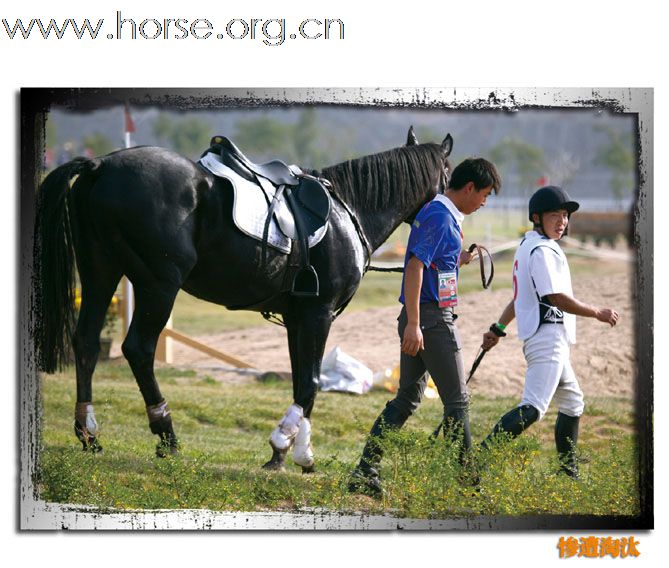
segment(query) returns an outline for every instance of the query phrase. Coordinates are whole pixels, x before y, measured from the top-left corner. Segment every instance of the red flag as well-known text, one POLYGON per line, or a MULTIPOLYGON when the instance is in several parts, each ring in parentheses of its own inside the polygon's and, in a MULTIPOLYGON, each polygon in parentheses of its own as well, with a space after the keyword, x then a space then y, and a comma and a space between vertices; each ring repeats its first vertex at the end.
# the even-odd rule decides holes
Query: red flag
POLYGON ((136 131, 135 125, 130 113, 129 108, 127 103, 126 102, 125 109, 125 132, 128 133, 132 133, 136 131))

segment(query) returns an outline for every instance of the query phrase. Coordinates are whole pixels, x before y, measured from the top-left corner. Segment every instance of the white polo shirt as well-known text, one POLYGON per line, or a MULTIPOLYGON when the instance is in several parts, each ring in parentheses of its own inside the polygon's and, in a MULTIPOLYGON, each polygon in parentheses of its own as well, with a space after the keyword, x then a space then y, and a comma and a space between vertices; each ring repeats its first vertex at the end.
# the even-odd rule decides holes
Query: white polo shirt
MULTIPOLYGON (((519 338, 525 340, 531 337, 538 330, 540 323, 540 299, 546 295, 562 293, 573 297, 570 272, 567 258, 557 242, 541 235, 535 231, 528 231, 515 254, 513 269, 514 304, 519 338)), ((564 325, 568 340, 571 344, 576 342, 575 315, 552 308, 545 317, 546 321, 562 320, 563 324, 546 323, 545 325, 564 325)))

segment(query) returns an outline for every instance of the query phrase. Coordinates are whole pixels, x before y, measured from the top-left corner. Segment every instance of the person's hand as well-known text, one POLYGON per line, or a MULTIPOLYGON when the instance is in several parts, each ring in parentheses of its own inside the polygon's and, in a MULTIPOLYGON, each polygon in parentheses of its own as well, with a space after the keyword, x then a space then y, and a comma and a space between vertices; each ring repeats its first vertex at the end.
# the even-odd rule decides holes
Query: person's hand
POLYGON ((478 259, 478 249, 474 249, 474 251, 470 252, 466 250, 461 251, 460 260, 460 264, 461 266, 469 264, 473 260, 478 259))
POLYGON ((497 345, 497 344, 501 338, 490 331, 488 331, 483 334, 483 340, 481 348, 487 351, 497 345))
POLYGON ((601 322, 605 323, 609 323, 612 327, 616 325, 619 315, 615 310, 608 308, 598 309, 596 316, 596 319, 601 322))
POLYGON ((408 324, 404 331, 401 347, 402 352, 413 357, 420 351, 424 349, 424 344, 423 335, 419 325, 410 325, 408 324))

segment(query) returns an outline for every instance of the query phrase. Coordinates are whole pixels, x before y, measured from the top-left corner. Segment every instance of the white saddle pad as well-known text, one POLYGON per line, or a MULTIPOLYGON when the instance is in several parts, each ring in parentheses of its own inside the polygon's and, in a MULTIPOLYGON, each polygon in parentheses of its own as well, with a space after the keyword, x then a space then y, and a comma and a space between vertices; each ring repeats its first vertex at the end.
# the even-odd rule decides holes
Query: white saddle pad
MULTIPOLYGON (((240 230, 247 235, 262 241, 268 210, 268 202, 263 189, 256 184, 245 179, 224 164, 220 162, 214 154, 208 153, 198 161, 215 176, 222 177, 230 181, 234 190, 233 221, 240 230)), ((270 223, 268 233, 268 245, 286 254, 290 253, 292 246, 292 240, 283 233, 274 217, 270 223)), ((326 224, 309 237, 307 245, 311 248, 320 242, 326 233, 329 223, 326 224)), ((265 189, 269 194, 269 200, 274 197, 274 188, 268 183, 265 189)), ((277 204, 277 208, 288 208, 283 200, 277 204)))

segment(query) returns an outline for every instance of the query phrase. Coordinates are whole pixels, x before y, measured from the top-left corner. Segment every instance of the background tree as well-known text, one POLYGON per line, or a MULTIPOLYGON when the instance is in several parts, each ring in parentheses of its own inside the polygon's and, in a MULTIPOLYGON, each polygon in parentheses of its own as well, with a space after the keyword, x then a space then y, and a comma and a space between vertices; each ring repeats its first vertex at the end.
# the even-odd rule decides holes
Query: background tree
POLYGON ((559 186, 566 189, 573 180, 578 172, 581 168, 581 160, 568 151, 560 150, 557 154, 550 162, 547 167, 548 178, 551 184, 559 186))
POLYGON ((622 209, 623 200, 626 195, 634 191, 635 183, 635 160, 634 141, 631 133, 625 133, 609 125, 596 128, 607 135, 607 143, 599 147, 594 160, 595 164, 603 166, 608 169, 611 175, 610 182, 610 189, 622 209))
MULTIPOLYGON (((540 180, 545 177, 548 170, 543 150, 538 147, 516 138, 505 138, 489 150, 489 159, 498 166, 501 171, 502 179, 510 179, 509 173, 514 172, 518 179, 519 189, 525 203, 526 203, 540 180)), ((526 209, 522 207, 522 223, 527 225, 526 209)))
POLYGON ((160 113, 154 121, 153 120, 152 128, 154 136, 162 143, 168 143, 171 137, 174 126, 173 121, 167 113, 160 113))
POLYGON ((294 148, 291 136, 294 130, 291 126, 269 116, 262 116, 257 118, 237 121, 235 134, 233 141, 243 152, 248 153, 256 160, 278 158, 287 161, 294 159, 294 148))
POLYGON ((116 147, 108 137, 103 134, 98 132, 85 136, 82 140, 82 148, 89 151, 94 156, 98 156, 106 154, 116 149, 116 147))
POLYGON ((209 125, 205 122, 195 116, 189 116, 178 119, 172 119, 165 113, 161 113, 154 121, 152 127, 153 133, 160 143, 168 146, 175 151, 194 159, 199 157, 202 152, 208 147, 213 133, 209 125))
POLYGON ((306 169, 326 166, 326 153, 318 147, 318 141, 322 138, 317 115, 314 107, 308 107, 301 111, 297 122, 293 128, 293 135, 292 137, 295 155, 295 162, 306 169))
POLYGON ((54 150, 58 142, 57 129, 55 122, 52 120, 47 119, 45 127, 45 142, 46 148, 50 150, 54 150))
POLYGON ((324 134, 324 130, 319 124, 318 114, 313 107, 306 107, 299 113, 296 123, 286 123, 269 116, 262 116, 254 119, 237 121, 234 141, 242 150, 252 155, 257 159, 271 159, 276 158, 291 163, 297 164, 305 169, 316 169, 333 163, 334 149, 336 145, 335 141, 330 141, 324 134))
POLYGON ((178 152, 194 159, 198 158, 205 149, 208 148, 213 133, 209 125, 200 119, 192 116, 183 119, 176 124, 171 134, 170 138, 174 149, 178 152))

